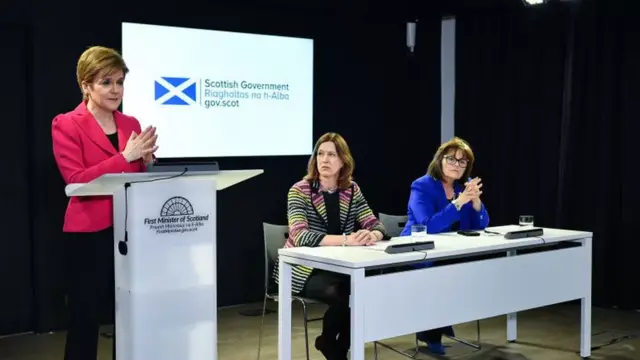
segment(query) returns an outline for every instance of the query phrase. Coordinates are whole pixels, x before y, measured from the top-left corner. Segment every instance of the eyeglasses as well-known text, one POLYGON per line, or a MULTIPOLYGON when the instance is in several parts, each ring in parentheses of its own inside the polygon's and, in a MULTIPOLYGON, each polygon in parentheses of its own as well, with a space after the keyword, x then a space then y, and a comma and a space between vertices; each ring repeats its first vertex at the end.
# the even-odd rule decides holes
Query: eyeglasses
POLYGON ((468 164, 468 160, 466 159, 456 159, 455 157, 451 156, 445 156, 444 158, 449 165, 455 165, 456 163, 462 168, 466 168, 468 164))

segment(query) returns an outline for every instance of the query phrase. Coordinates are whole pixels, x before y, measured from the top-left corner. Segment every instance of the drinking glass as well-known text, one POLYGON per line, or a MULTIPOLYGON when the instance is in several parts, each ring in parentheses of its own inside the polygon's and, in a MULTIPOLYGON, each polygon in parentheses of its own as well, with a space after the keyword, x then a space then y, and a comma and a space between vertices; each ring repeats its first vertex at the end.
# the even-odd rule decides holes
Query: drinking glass
POLYGON ((427 235, 427 229, 425 225, 412 225, 411 228, 411 236, 414 237, 422 237, 427 235))
POLYGON ((519 225, 522 226, 526 226, 533 227, 534 225, 534 217, 531 215, 522 215, 520 216, 519 217, 519 225))

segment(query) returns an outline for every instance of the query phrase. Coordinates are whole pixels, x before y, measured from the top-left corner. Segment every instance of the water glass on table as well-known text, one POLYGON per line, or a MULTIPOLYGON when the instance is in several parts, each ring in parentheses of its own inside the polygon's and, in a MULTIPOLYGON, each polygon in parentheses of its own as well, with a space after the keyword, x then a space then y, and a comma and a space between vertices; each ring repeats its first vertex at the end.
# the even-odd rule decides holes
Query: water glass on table
POLYGON ((519 218, 519 225, 522 226, 533 227, 534 225, 534 217, 531 215, 521 215, 519 218))
POLYGON ((427 236, 427 229, 425 225, 412 225, 411 228, 411 237, 423 237, 427 236))

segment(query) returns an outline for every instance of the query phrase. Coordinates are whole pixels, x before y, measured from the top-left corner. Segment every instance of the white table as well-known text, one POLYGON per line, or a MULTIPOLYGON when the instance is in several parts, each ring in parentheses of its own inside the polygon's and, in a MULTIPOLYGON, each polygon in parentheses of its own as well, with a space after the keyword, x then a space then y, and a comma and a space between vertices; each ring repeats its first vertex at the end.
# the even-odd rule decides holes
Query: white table
MULTIPOLYGON (((507 341, 515 341, 517 336, 516 312, 581 299, 581 357, 589 357, 591 350, 591 270, 592 255, 591 232, 545 228, 542 238, 507 240, 502 236, 485 234, 478 237, 466 237, 453 233, 430 235, 426 239, 435 241, 435 249, 424 252, 388 254, 380 249, 364 247, 328 247, 279 249, 279 360, 291 360, 291 268, 297 264, 349 275, 351 279, 351 360, 364 360, 364 343, 461 323, 507 314, 507 341), (429 260, 440 260, 457 259, 457 263, 365 277, 365 270, 403 265, 429 260), (473 256, 491 253, 506 253, 506 257, 478 260, 468 259, 473 256), (518 250, 539 247, 545 251, 518 255, 518 250), (548 246, 557 243, 571 243, 573 247, 548 246)), ((503 233, 507 227, 488 228, 503 233)))

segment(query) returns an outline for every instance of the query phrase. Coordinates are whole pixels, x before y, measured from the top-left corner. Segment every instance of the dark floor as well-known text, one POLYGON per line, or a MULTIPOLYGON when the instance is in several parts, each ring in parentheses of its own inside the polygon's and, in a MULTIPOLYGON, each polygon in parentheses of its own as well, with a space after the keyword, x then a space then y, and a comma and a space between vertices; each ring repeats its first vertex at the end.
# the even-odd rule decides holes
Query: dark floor
MULTIPOLYGON (((447 340, 445 344, 451 344, 446 357, 438 357, 420 354, 419 359, 451 358, 481 360, 514 360, 535 359, 546 360, 579 359, 579 305, 565 304, 521 313, 519 317, 518 343, 506 344, 505 316, 481 320, 481 340, 483 349, 479 351, 447 340)), ((595 308, 593 312, 593 346, 604 345, 617 338, 631 337, 622 341, 594 350, 591 359, 604 359, 613 360, 640 359, 640 313, 627 311, 605 310, 595 308)), ((221 309, 219 320, 219 360, 239 360, 256 359, 260 318, 240 315, 242 310, 259 308, 261 304, 221 309)), ((64 332, 53 334, 12 336, 0 339, 0 360, 61 360, 65 336, 64 332)), ((266 315, 261 360, 277 359, 277 313, 266 315)), ((304 334, 300 311, 294 308, 293 349, 293 359, 305 359, 304 334)), ((454 326, 459 337, 473 340, 476 336, 475 322, 454 326)), ((383 343, 408 351, 414 344, 412 335, 387 340, 383 343)), ((110 359, 111 348, 109 339, 102 337, 100 345, 100 360, 110 359)), ((407 359, 389 350, 378 347, 378 359, 407 359)), ((319 332, 320 322, 310 323, 310 344, 319 332)), ((310 315, 321 316, 323 309, 322 305, 310 307, 310 315)), ((324 359, 312 346, 310 351, 311 359, 324 359)), ((373 344, 367 344, 367 359, 373 359, 373 344)))

